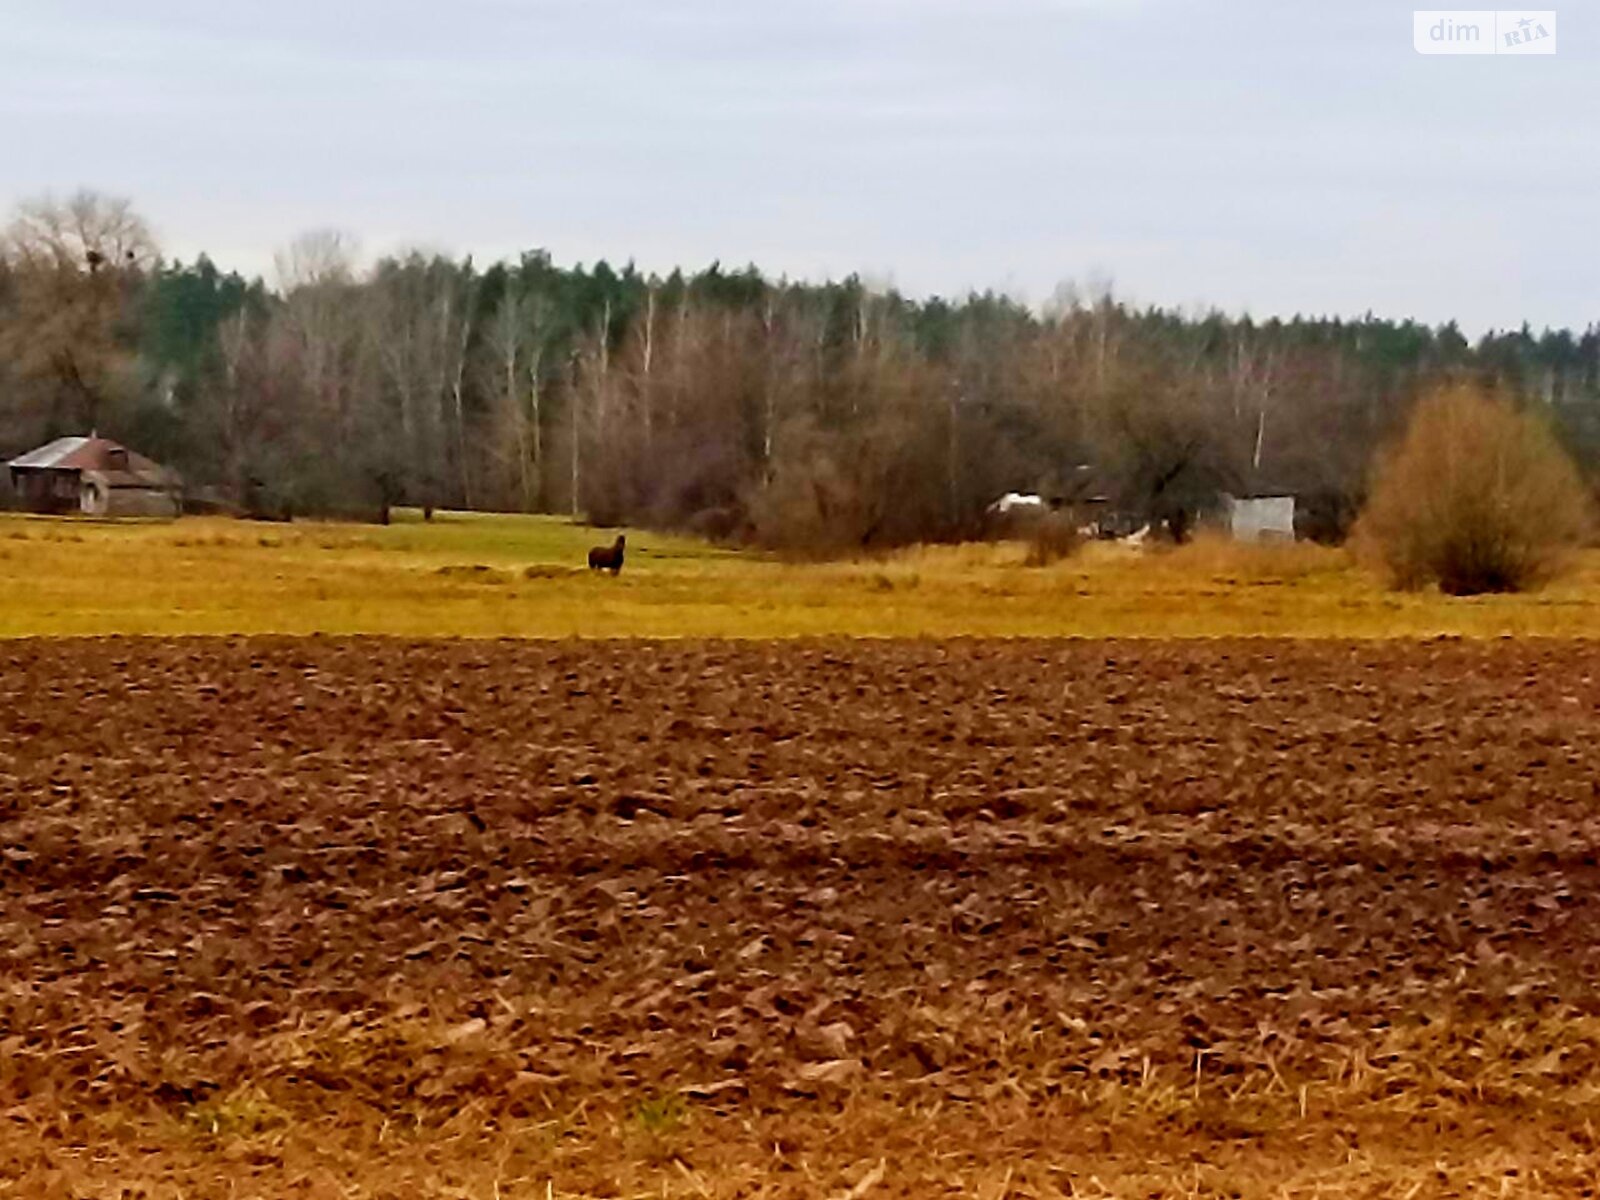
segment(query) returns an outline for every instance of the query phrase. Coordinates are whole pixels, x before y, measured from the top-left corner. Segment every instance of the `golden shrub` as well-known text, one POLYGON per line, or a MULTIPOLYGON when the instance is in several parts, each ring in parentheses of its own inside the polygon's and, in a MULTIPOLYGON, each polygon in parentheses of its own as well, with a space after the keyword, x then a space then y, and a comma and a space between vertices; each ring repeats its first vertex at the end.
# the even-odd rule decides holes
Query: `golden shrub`
POLYGON ((1574 465, 1538 416, 1518 410, 1503 396, 1473 385, 1450 385, 1423 397, 1399 443, 1379 459, 1369 502, 1357 525, 1357 545, 1379 560, 1395 586, 1409 590, 1433 584, 1452 595, 1529 590, 1546 582, 1561 571, 1570 551, 1582 543, 1590 528, 1590 499, 1574 465))

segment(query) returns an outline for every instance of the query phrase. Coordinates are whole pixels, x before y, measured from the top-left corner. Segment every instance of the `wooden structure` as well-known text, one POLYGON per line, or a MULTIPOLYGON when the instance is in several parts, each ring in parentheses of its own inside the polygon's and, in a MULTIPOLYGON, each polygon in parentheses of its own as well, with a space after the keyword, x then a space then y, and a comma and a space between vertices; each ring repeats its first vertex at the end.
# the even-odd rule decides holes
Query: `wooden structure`
POLYGON ((176 474, 119 444, 93 434, 60 438, 8 462, 9 475, 23 508, 42 513, 78 513, 94 516, 174 517, 180 510, 180 485, 176 474))

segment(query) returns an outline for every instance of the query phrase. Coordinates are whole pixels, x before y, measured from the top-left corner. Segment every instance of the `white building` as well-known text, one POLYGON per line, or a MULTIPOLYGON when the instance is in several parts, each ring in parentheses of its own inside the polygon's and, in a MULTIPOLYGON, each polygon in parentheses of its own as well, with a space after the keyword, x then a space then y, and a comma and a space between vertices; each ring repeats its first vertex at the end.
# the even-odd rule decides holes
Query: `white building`
POLYGON ((1291 495, 1267 495, 1240 497, 1224 495, 1224 510, 1231 535, 1235 540, 1247 542, 1274 540, 1295 540, 1295 498, 1291 495))

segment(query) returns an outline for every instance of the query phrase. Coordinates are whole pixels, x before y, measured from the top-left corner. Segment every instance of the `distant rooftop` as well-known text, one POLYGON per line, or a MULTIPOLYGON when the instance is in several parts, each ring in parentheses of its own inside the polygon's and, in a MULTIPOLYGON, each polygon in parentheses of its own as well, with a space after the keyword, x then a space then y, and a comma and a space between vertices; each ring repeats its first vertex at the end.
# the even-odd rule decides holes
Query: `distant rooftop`
POLYGON ((13 468, 60 469, 82 468, 83 463, 68 461, 91 444, 94 439, 80 436, 69 436, 56 439, 44 446, 11 460, 8 465, 13 468))
POLYGON ((11 460, 8 465, 12 470, 50 470, 112 472, 147 479, 152 476, 161 476, 166 473, 158 464, 110 440, 92 434, 88 436, 65 436, 11 460))

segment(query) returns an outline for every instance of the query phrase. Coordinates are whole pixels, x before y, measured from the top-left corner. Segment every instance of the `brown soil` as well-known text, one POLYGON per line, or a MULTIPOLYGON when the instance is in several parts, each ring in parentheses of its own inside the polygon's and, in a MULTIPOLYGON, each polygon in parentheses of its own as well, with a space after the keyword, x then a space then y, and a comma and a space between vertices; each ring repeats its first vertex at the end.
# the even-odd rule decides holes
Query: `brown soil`
POLYGON ((1167 1195, 1583 1194, 1600 1163, 1591 1121, 1600 1092, 1600 715, 1600 646, 1580 643, 1099 643, 1095 642, 461 643, 263 639, 13 642, 0 648, 0 1193, 24 1196, 1167 1195))

